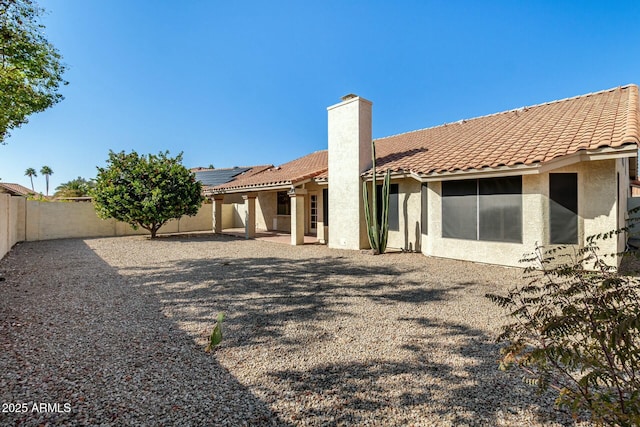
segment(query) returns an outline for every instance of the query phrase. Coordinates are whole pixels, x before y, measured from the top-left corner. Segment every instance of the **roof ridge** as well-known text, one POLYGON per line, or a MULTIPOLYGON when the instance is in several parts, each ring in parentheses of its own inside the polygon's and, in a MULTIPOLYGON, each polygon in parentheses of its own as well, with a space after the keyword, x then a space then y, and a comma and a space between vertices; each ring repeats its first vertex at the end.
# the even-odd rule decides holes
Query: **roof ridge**
POLYGON ((637 97, 638 85, 631 83, 624 85, 612 88, 580 95, 560 99, 532 105, 515 108, 508 110, 460 120, 451 122, 444 123, 439 125, 408 131, 373 139, 376 141, 427 130, 434 129, 451 125, 462 124, 474 120, 521 111, 544 106, 573 100, 615 91, 634 87, 636 96, 637 97))

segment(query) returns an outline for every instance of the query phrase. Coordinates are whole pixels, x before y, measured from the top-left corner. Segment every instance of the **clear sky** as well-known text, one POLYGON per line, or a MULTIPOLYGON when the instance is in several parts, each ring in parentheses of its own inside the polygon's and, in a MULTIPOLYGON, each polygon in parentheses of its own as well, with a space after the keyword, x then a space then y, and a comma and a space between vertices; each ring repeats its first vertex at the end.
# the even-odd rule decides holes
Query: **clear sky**
MULTIPOLYGON (((454 1, 355 1, 343 0, 299 1, 39 0, 48 11, 43 21, 48 38, 59 50, 69 68, 64 77, 70 82, 62 91, 66 99, 47 111, 33 116, 0 147, 0 180, 30 186, 26 168, 52 167, 51 189, 76 177, 94 178, 97 166, 105 166, 109 150, 145 153, 169 150, 172 155, 184 151, 184 165, 226 167, 262 164, 280 164, 327 147, 327 108, 349 92, 373 101, 373 134, 375 138, 606 89, 640 81, 640 1, 454 1)), ((38 176, 35 189, 44 192, 44 177, 38 176)))

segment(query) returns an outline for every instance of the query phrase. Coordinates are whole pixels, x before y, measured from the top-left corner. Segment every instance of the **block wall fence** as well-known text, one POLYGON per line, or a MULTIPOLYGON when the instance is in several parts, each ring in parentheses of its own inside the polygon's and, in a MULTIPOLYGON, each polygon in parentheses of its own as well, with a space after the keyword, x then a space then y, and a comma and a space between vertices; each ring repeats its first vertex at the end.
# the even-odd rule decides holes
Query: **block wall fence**
MULTIPOLYGON (((146 229, 133 230, 128 224, 112 219, 104 220, 98 217, 92 203, 82 202, 40 202, 6 194, 0 194, 0 259, 4 257, 15 244, 22 241, 33 241, 68 238, 111 237, 144 234, 149 234, 146 229)), ((172 220, 159 229, 159 233, 174 233, 200 231, 210 231, 212 227, 212 204, 203 204, 197 214, 193 217, 185 216, 177 220, 172 220)))

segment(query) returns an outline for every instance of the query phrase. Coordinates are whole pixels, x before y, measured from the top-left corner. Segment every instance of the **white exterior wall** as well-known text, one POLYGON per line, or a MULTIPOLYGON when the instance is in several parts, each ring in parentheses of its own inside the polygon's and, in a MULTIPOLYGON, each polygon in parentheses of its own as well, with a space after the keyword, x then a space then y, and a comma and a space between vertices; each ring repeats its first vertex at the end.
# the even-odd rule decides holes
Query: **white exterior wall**
POLYGON ((355 97, 328 108, 328 144, 329 222, 330 226, 328 243, 329 247, 344 249, 357 249, 368 247, 368 242, 364 218, 364 210, 362 200, 362 187, 360 174, 371 167, 371 143, 372 139, 371 120, 372 103, 360 97, 355 97))
MULTIPOLYGON (((427 233, 422 240, 422 252, 426 255, 502 265, 524 267, 519 261, 524 255, 533 251, 537 243, 549 246, 549 173, 523 176, 523 243, 511 243, 442 238, 441 182, 429 182, 428 187, 428 209, 429 215, 427 233)), ((551 173, 574 172, 578 174, 578 248, 584 246, 588 236, 618 229, 617 180, 616 171, 623 166, 621 160, 602 160, 576 164, 551 171, 551 173)), ((598 243, 602 254, 612 254, 617 252, 619 243, 616 239, 609 239, 598 243)), ((626 197, 621 208, 621 212, 626 212, 626 197)), ((620 187, 625 185, 622 173, 620 187)))

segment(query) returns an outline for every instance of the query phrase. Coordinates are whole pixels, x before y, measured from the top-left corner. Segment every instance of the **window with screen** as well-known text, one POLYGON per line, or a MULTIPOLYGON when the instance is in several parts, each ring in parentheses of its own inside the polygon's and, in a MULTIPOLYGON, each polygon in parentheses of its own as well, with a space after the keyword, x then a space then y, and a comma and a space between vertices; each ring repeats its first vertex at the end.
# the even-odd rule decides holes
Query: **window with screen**
POLYGON ((442 237, 472 240, 508 242, 522 242, 522 176, 453 181, 442 182, 442 237))
MULTIPOLYGON (((388 227, 389 231, 399 231, 399 184, 390 184, 389 191, 388 227)), ((377 192, 376 197, 377 195, 378 215, 377 217, 379 225, 381 223, 382 213, 382 185, 376 185, 377 192)))
POLYGON ((522 242, 522 182, 521 177, 511 177, 488 179, 479 179, 478 184, 478 192, 479 240, 511 242, 522 242))
POLYGON ((551 173, 549 176, 549 200, 550 240, 550 244, 578 244, 578 186, 576 173, 551 173))
POLYGON ((282 191, 277 193, 277 215, 290 215, 290 211, 291 207, 290 198, 286 191, 282 191))
POLYGON ((444 181, 442 184, 442 237, 464 239, 477 239, 477 180, 461 180, 459 181, 444 181))

